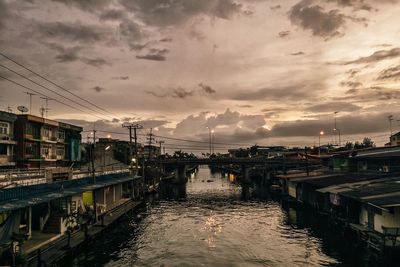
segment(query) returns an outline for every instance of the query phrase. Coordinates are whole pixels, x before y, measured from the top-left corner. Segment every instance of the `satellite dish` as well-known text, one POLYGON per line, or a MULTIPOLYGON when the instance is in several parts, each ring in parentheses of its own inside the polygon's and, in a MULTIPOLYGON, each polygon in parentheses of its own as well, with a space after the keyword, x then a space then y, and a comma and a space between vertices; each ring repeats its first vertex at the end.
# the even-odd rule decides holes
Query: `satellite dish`
POLYGON ((23 106, 18 106, 17 109, 22 113, 28 112, 29 109, 27 107, 23 106))

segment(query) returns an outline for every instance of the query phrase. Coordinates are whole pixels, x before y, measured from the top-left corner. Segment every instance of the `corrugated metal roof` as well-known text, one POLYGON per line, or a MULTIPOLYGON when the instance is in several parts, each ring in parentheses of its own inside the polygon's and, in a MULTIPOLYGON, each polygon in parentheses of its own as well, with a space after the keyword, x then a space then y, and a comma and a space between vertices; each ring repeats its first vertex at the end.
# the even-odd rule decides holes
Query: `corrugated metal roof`
POLYGON ((73 180, 54 183, 48 185, 51 189, 51 191, 36 191, 36 193, 31 193, 33 189, 28 187, 36 187, 34 186, 27 186, 20 189, 26 188, 26 192, 25 196, 19 197, 12 199, 5 200, 0 202, 0 212, 14 210, 47 202, 51 200, 73 195, 100 188, 106 187, 112 185, 130 181, 134 178, 127 175, 123 175, 119 174, 118 176, 114 175, 110 175, 103 177, 97 177, 95 185, 90 178, 80 179, 79 183, 76 183, 77 180, 73 180), (67 183, 70 182, 70 185, 67 183))

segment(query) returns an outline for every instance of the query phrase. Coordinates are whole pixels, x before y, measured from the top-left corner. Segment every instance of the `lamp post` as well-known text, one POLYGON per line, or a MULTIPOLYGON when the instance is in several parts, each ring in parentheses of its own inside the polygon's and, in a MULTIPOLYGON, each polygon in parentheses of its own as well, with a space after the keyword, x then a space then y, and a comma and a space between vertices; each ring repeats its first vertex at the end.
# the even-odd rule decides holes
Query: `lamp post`
POLYGON ((111 146, 109 144, 103 151, 103 166, 105 171, 106 165, 106 160, 105 159, 106 155, 106 151, 110 149, 111 146))
POLYGON ((320 152, 321 142, 321 136, 324 135, 324 131, 322 129, 319 133, 319 143, 318 152, 318 156, 320 156, 320 152))

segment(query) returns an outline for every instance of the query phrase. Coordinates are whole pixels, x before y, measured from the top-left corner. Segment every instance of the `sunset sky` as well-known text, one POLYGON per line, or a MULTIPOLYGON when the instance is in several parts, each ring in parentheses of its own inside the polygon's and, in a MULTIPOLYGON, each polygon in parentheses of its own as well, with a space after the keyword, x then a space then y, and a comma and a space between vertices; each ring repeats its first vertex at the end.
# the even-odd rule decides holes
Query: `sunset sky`
MULTIPOLYGON (((54 101, 49 102, 49 118, 62 120, 84 126, 87 131, 96 120, 96 129, 123 132, 122 121, 140 122, 148 129, 153 126, 155 134, 208 141, 208 127, 215 129, 215 141, 233 144, 308 145, 317 142, 320 129, 325 130, 324 143, 331 142, 335 110, 343 142, 359 140, 368 135, 379 144, 387 143, 390 130, 387 116, 394 114, 393 131, 399 131, 400 67, 400 1, 396 0, 137 0, 42 1, 36 0, 16 1, 0 0, 0 52, 78 95, 107 110, 107 115, 81 107, 24 79, 0 66, 0 75, 85 111, 78 111, 54 101)), ((0 109, 6 110, 9 105, 15 112, 18 105, 29 106, 29 98, 24 89, 0 78, 0 109)), ((86 106, 87 104, 0 56, 0 64, 20 73, 41 84, 86 106)), ((34 95, 32 113, 38 115, 44 100, 34 95)))

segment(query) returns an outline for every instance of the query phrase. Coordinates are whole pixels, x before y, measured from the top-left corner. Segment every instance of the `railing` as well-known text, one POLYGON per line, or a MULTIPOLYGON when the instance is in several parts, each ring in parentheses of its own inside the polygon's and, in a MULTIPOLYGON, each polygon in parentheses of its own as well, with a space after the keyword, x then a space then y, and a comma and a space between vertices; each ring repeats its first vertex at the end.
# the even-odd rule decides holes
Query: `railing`
MULTIPOLYGON (((49 182, 46 176, 46 169, 15 169, 11 170, 4 170, 0 171, 0 189, 5 188, 20 186, 28 186, 32 185, 48 183, 49 182)), ((94 172, 95 177, 105 175, 124 173, 130 172, 129 168, 124 166, 117 167, 113 166, 105 168, 100 168, 94 172)), ((72 175, 73 180, 77 179, 81 179, 94 176, 92 170, 74 169, 76 170, 71 169, 72 175)))

